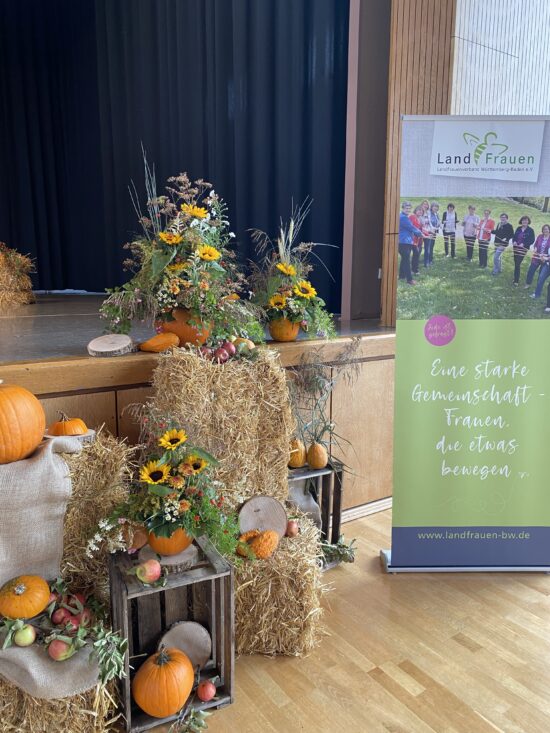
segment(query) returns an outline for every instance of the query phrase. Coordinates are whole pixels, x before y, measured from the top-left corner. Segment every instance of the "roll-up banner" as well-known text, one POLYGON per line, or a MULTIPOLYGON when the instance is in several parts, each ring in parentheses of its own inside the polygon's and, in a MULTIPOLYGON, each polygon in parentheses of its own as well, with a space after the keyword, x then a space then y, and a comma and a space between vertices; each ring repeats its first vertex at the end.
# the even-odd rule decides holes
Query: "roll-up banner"
POLYGON ((401 201, 395 216, 399 222, 395 399, 393 528, 391 551, 382 551, 382 559, 389 572, 471 570, 550 570, 550 118, 428 117, 405 117, 402 122, 401 201))

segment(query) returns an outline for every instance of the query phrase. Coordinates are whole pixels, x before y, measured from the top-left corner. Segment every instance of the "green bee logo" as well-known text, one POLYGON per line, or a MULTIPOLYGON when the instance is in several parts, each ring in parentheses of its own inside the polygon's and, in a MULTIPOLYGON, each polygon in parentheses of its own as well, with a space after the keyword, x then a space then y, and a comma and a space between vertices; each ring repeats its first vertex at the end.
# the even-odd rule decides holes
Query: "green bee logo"
POLYGON ((474 160, 476 165, 484 151, 488 148, 496 154, 502 154, 507 151, 509 146, 504 144, 495 142, 498 137, 496 133, 492 132, 487 132, 482 141, 478 136, 471 133, 465 132, 462 137, 468 146, 475 146, 474 153, 474 160))

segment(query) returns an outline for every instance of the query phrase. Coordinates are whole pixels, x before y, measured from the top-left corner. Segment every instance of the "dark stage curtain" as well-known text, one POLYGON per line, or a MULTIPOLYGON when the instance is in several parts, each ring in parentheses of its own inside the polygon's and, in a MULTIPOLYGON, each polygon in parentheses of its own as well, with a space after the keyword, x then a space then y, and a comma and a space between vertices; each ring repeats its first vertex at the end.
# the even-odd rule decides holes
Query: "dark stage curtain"
POLYGON ((2 168, 11 172, 0 184, 0 240, 38 256, 39 287, 99 290, 124 281, 122 244, 138 229, 127 186, 132 179, 144 199, 141 143, 155 167, 159 192, 168 176, 186 170, 192 177, 209 179, 227 203, 243 261, 254 256, 248 229, 256 226, 275 235, 280 217, 287 218, 294 204, 311 195, 314 202, 301 238, 339 246, 318 250, 336 280, 334 285, 319 265, 313 281, 334 311, 339 311, 344 178, 347 69, 348 3, 344 0, 94 0, 38 2, 0 0, 3 35, 0 53, 2 67, 0 124, 2 168))

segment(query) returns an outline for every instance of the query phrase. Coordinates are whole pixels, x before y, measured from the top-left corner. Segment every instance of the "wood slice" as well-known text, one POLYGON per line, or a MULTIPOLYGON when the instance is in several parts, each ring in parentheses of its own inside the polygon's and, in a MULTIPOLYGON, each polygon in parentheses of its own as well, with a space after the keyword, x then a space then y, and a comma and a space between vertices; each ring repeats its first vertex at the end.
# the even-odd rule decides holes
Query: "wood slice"
POLYGON ((239 513, 239 523, 241 534, 258 528, 260 531, 273 530, 281 537, 285 536, 288 520, 286 511, 282 503, 272 497, 262 496, 257 496, 246 501, 239 513))
MULTIPOLYGON (((169 556, 160 556, 160 562, 162 566, 167 568, 168 572, 179 572, 190 568, 196 565, 199 560, 199 553, 197 547, 193 544, 178 554, 169 556)), ((158 559, 158 555, 149 545, 145 545, 139 552, 138 558, 140 563, 144 562, 151 559, 158 559)))
POLYGON ((53 439, 59 437, 67 437, 79 439, 78 440, 83 443, 93 443, 96 435, 96 431, 92 429, 88 429, 88 431, 82 435, 62 436, 57 436, 49 434, 46 430, 44 437, 46 438, 53 439))
POLYGON ((200 624, 192 621, 183 621, 175 624, 161 637, 158 649, 162 645, 176 648, 184 652, 189 658, 192 663, 194 668, 198 666, 202 669, 211 657, 212 645, 211 637, 207 629, 200 624))
POLYGON ((98 337, 89 342, 87 349, 88 353, 92 356, 99 357, 110 357, 123 355, 135 351, 136 347, 132 340, 129 336, 122 334, 110 334, 98 337))

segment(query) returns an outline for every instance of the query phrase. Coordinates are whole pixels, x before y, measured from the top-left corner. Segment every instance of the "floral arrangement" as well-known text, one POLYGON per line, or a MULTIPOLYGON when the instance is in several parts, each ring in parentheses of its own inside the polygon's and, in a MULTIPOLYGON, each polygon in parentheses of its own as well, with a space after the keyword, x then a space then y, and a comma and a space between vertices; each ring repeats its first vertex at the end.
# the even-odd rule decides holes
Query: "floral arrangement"
POLYGON ((160 329, 162 322, 174 320, 173 311, 180 307, 191 313, 190 324, 199 327, 205 325, 209 334, 208 342, 214 344, 233 335, 262 341, 263 334, 254 305, 242 297, 246 291, 246 281, 236 264, 236 255, 229 245, 235 234, 229 230, 226 206, 214 191, 211 184, 200 179, 192 183, 186 173, 168 179, 167 195, 157 195, 155 176, 144 158, 148 216, 143 215, 135 187, 131 190, 132 201, 144 234, 125 246, 131 253, 124 266, 135 274, 121 287, 113 289, 101 308, 101 314, 109 323, 109 330, 121 333, 130 332, 132 320, 155 321, 160 329))
POLYGON ((305 218, 309 212, 311 203, 306 201, 301 207, 293 210, 290 220, 286 225, 281 221, 278 238, 275 243, 263 232, 256 230, 252 234, 257 246, 257 252, 262 258, 260 265, 254 268, 253 282, 255 293, 255 300, 261 307, 269 324, 280 319, 286 319, 290 322, 300 324, 301 329, 313 337, 332 337, 336 334, 332 318, 326 309, 325 303, 318 295, 316 290, 307 278, 313 268, 309 261, 311 255, 318 257, 313 251, 316 245, 312 242, 306 243, 298 241, 299 232, 305 218))
POLYGON ((91 596, 87 597, 81 593, 71 593, 62 579, 57 579, 50 587, 50 595, 46 608, 40 613, 28 620, 24 618, 0 618, 0 631, 4 636, 2 650, 12 646, 27 647, 36 644, 45 648, 50 658, 59 663, 70 658, 85 646, 91 647, 91 655, 98 663, 100 684, 105 685, 112 679, 125 677, 124 658, 128 642, 105 626, 106 615, 103 606, 91 596))
POLYGON ((151 438, 148 454, 140 467, 137 480, 132 486, 127 501, 115 507, 110 516, 100 522, 97 532, 88 544, 88 554, 95 552, 103 541, 107 541, 110 551, 123 550, 134 552, 145 543, 149 532, 156 537, 169 538, 180 528, 190 537, 207 536, 221 554, 234 554, 237 542, 238 528, 236 514, 225 510, 221 483, 212 478, 211 471, 217 464, 215 458, 205 451, 189 444, 186 431, 179 426, 160 424, 164 432, 151 438))

